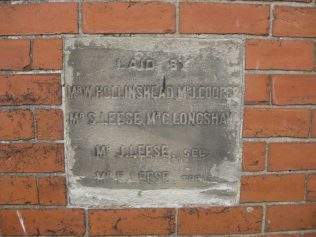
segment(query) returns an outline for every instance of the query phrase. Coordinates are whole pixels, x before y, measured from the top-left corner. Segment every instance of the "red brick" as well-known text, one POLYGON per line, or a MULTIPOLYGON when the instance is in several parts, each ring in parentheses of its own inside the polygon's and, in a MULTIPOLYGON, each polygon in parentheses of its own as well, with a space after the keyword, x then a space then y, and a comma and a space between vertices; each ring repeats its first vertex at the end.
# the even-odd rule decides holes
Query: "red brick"
POLYGON ((231 33, 246 34, 252 34, 263 35, 268 33, 269 27, 269 6, 265 5, 245 4, 233 4, 211 3, 180 3, 180 33, 202 33, 227 34, 231 33))
POLYGON ((306 199, 309 201, 316 201, 316 174, 312 174, 307 176, 307 195, 306 199))
POLYGON ((31 111, 29 110, 12 110, 10 111, 0 111, 0 140, 11 140, 30 139, 34 138, 33 115, 31 111))
POLYGON ((286 2, 300 2, 309 3, 313 1, 314 0, 283 0, 286 2))
POLYGON ((40 110, 36 110, 36 117, 37 135, 38 139, 49 140, 62 140, 63 138, 63 114, 62 110, 56 109, 42 109, 40 110))
POLYGON ((312 232, 314 233, 306 233, 305 232, 304 237, 316 237, 316 232, 312 232))
MULTIPOLYGON (((308 3, 314 1, 312 0, 261 0, 260 2, 268 3, 277 2, 297 2, 308 3)), ((242 0, 240 1, 249 2, 249 0, 248 0, 242 0)))
POLYGON ((25 70, 29 69, 30 65, 30 41, 28 40, 0 40, 0 70, 25 70))
MULTIPOLYGON (((309 3, 313 1, 314 0, 283 0, 283 2, 298 2, 309 3)), ((276 1, 280 1, 278 0, 273 0, 276 1)))
POLYGON ((272 96, 273 104, 281 105, 294 104, 316 104, 316 75, 272 75, 272 96))
POLYGON ((0 204, 36 204, 38 203, 37 192, 36 177, 11 176, 0 176, 0 204))
POLYGON ((175 32, 175 9, 174 5, 170 3, 156 2, 110 2, 106 3, 98 2, 92 3, 83 3, 83 31, 86 33, 171 33, 175 32))
POLYGON ((244 120, 243 137, 248 137, 307 137, 309 132, 310 118, 310 111, 302 109, 285 109, 263 108, 246 108, 244 114, 244 120))
POLYGON ((22 143, 20 144, 0 144, 0 172, 64 172, 64 149, 63 144, 35 143, 37 144, 27 143, 22 143))
POLYGON ((39 70, 44 69, 58 70, 62 69, 62 56, 63 42, 61 38, 50 38, 46 39, 36 39, 33 41, 33 45, 32 50, 33 48, 32 57, 32 69, 37 69, 39 70))
POLYGON ((38 181, 39 199, 39 203, 42 205, 66 205, 67 203, 67 192, 66 181, 65 177, 57 176, 54 176, 50 177, 40 177, 38 181))
POLYGON ((316 37, 316 29, 315 25, 316 19, 316 7, 297 7, 281 6, 277 6, 274 10, 273 33, 273 35, 278 36, 287 36, 310 37, 316 37))
POLYGON ((19 35, 42 34, 78 33, 78 28, 77 3, 30 3, 28 4, 0 4, 0 35, 19 35))
POLYGON ((316 169, 316 158, 315 160, 316 143, 297 143, 289 142, 287 143, 273 143, 269 145, 269 156, 268 169, 272 171, 293 170, 309 170, 316 169))
POLYGON ((268 104, 270 100, 270 94, 269 89, 270 79, 269 75, 248 74, 245 78, 246 79, 245 88, 245 104, 268 104))
POLYGON ((312 129, 311 133, 312 137, 316 137, 316 111, 315 109, 312 113, 312 119, 313 117, 312 125, 312 129))
POLYGON ((305 175, 301 174, 291 174, 279 175, 270 174, 266 175, 242 176, 241 187, 241 193, 240 202, 262 202, 285 201, 297 201, 304 200, 305 184, 305 175))
POLYGON ((259 235, 258 237, 301 237, 301 235, 299 234, 267 234, 263 235, 259 235))
POLYGON ((265 154, 266 144, 263 142, 246 142, 244 143, 243 144, 243 171, 260 171, 264 170, 265 166, 265 154))
POLYGON ((314 229, 316 225, 316 204, 301 204, 303 205, 297 204, 299 205, 281 205, 269 206, 267 207, 266 226, 267 231, 276 231, 297 230, 314 229))
POLYGON ((225 234, 256 233, 261 231, 262 211, 261 207, 245 207, 220 207, 198 208, 185 208, 179 209, 178 224, 178 233, 181 235, 200 235, 225 234))
POLYGON ((169 235, 175 232, 175 210, 173 209, 119 209, 117 210, 89 210, 89 222, 90 236, 111 235, 169 235))
POLYGON ((65 209, 62 208, 58 209, 0 209, 0 224, 1 234, 5 236, 7 235, 32 236, 81 236, 84 234, 85 230, 84 211, 81 209, 65 209), (23 224, 25 229, 24 231, 22 227, 21 220, 23 220, 23 224))
POLYGON ((315 57, 314 53, 315 49, 312 41, 294 40, 267 40, 251 39, 246 41, 246 69, 273 69, 296 70, 313 70, 315 66, 315 57))
POLYGON ((61 89, 60 74, 47 74, 45 75, 41 74, 39 75, 0 75, 0 105, 61 105, 61 89))

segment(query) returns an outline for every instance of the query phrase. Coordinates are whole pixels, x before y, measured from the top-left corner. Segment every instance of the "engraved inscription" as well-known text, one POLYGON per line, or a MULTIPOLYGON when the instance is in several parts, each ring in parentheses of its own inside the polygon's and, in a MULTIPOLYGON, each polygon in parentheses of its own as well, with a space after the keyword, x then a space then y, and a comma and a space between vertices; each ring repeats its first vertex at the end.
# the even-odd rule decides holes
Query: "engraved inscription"
POLYGON ((97 85, 74 85, 68 86, 67 84, 66 89, 66 94, 67 98, 72 99, 77 99, 79 98, 92 100, 93 99, 193 99, 203 99, 223 101, 225 102, 234 96, 234 91, 238 90, 238 88, 231 86, 198 86, 182 85, 175 88, 170 86, 144 85, 97 85))
POLYGON ((125 63, 126 64, 122 63, 121 59, 117 58, 119 59, 116 59, 116 65, 117 69, 121 70, 124 69, 144 70, 153 70, 154 68, 154 60, 149 58, 145 59, 141 58, 139 59, 135 58, 132 58, 125 63))
POLYGON ((183 112, 173 113, 161 111, 147 112, 148 113, 138 112, 126 112, 118 111, 120 112, 111 111, 109 112, 89 112, 85 113, 83 112, 70 112, 67 117, 67 121, 71 126, 76 125, 80 125, 86 124, 90 126, 100 125, 115 126, 128 125, 147 126, 164 125, 168 126, 187 125, 204 125, 209 126, 214 125, 223 126, 227 125, 233 122, 230 120, 231 116, 231 111, 213 112, 209 111, 199 112, 183 112))
POLYGON ((102 37, 101 38, 67 39, 65 47, 65 94, 66 154, 68 162, 68 174, 70 186, 70 198, 72 204, 108 206, 114 205, 151 206, 167 205, 172 206, 191 204, 227 204, 237 202, 240 151, 242 73, 242 59, 241 42, 230 40, 182 39, 155 38, 151 39, 138 38, 102 37))

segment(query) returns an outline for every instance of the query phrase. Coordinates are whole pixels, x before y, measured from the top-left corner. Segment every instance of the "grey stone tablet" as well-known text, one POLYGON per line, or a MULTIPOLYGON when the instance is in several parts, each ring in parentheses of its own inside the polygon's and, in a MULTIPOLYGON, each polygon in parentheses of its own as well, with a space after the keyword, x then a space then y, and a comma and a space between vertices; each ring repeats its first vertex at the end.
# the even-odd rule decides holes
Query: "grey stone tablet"
POLYGON ((73 205, 105 207, 123 206, 142 207, 168 206, 172 207, 188 205, 207 204, 216 204, 229 205, 238 202, 239 182, 239 167, 241 152, 241 123, 242 107, 243 61, 242 42, 238 40, 217 40, 190 38, 172 38, 89 37, 65 39, 65 108, 67 173, 70 187, 70 200, 73 205))

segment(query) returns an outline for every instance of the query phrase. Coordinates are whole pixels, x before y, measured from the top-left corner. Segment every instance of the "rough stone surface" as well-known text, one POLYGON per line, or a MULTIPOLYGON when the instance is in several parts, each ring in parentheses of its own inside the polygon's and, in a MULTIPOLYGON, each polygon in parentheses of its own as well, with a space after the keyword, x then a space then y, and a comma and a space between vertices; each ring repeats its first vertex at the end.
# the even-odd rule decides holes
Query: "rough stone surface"
POLYGON ((94 206, 181 206, 189 204, 218 204, 229 205, 237 202, 239 171, 241 124, 242 59, 241 40, 171 39, 121 38, 68 38, 65 43, 65 96, 66 152, 70 185, 70 198, 71 204, 94 206))

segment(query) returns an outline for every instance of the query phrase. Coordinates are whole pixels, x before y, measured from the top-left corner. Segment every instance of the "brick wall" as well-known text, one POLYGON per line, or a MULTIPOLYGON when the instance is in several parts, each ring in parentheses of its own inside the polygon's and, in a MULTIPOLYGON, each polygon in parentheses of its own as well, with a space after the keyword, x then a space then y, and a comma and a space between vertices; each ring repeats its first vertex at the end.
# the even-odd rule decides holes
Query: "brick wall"
POLYGON ((170 1, 157 2, 83 2, 79 1, 51 3, 36 1, 0 3, 0 236, 23 235, 59 236, 136 235, 200 235, 293 236, 316 237, 316 65, 315 61, 316 19, 316 0, 293 0, 231 1, 209 0, 201 2, 170 1), (66 37, 91 34, 129 36, 134 33, 138 37, 177 37, 238 38, 244 40, 245 54, 245 84, 243 134, 243 155, 241 181, 240 205, 231 207, 219 207, 138 209, 98 210, 71 207, 68 203, 65 169, 63 135, 62 79, 63 71, 63 41, 66 37))

